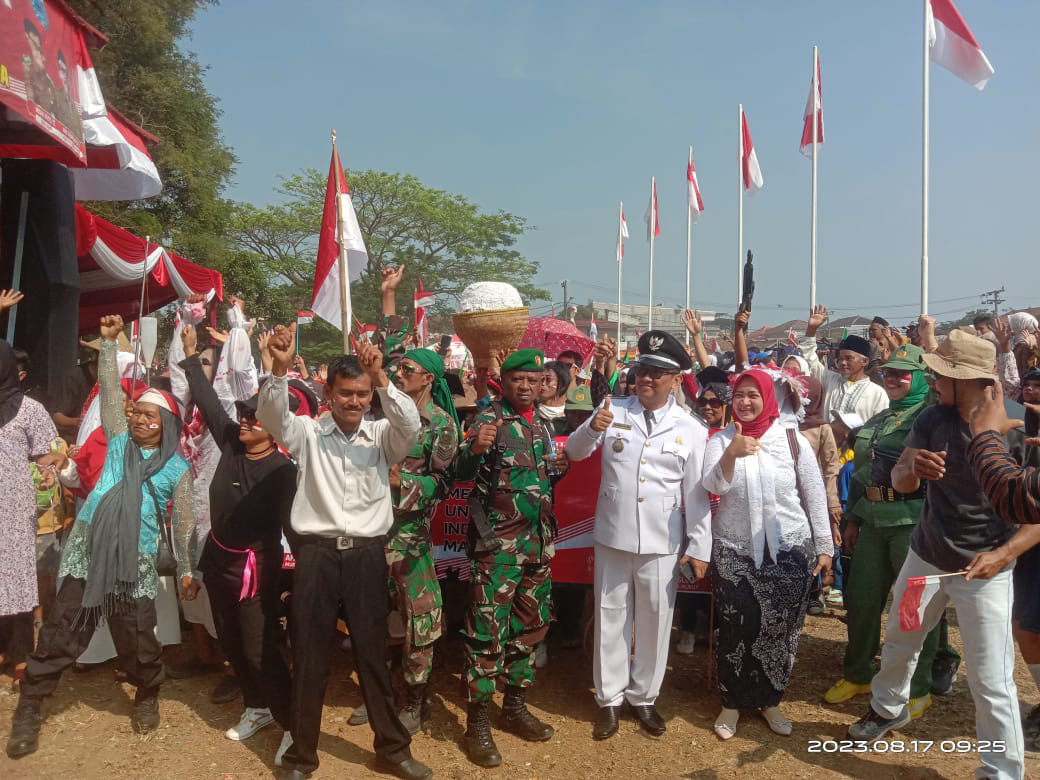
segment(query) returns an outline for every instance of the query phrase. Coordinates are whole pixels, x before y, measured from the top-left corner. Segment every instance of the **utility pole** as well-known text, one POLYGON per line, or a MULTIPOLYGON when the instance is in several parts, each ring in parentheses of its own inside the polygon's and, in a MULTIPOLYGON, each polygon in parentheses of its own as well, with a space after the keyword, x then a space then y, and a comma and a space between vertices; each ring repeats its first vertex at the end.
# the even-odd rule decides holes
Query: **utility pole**
POLYGON ((1003 285, 999 290, 992 290, 984 293, 980 296, 983 302, 992 305, 994 318, 999 317, 999 304, 1005 302, 1006 298, 1000 296, 1006 291, 1003 285))
POLYGON ((561 286, 563 289, 563 315, 564 319, 567 319, 567 313, 569 302, 567 291, 568 281, 569 280, 565 279, 561 281, 561 286))

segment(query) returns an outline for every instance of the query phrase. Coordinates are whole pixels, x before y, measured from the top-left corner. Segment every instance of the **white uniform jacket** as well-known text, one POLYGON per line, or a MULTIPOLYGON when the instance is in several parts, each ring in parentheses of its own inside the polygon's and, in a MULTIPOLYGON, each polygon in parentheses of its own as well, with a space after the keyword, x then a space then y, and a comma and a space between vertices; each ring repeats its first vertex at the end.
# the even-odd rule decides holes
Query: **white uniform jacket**
POLYGON ((694 533, 710 527, 709 496, 701 485, 701 471, 708 431, 701 421, 682 409, 671 397, 666 406, 654 411, 655 424, 648 437, 643 407, 636 396, 611 400, 612 424, 603 434, 591 430, 592 417, 568 438, 565 451, 571 460, 583 460, 601 448, 602 475, 598 493, 594 532, 594 542, 619 550, 641 554, 686 554, 696 547, 694 533))

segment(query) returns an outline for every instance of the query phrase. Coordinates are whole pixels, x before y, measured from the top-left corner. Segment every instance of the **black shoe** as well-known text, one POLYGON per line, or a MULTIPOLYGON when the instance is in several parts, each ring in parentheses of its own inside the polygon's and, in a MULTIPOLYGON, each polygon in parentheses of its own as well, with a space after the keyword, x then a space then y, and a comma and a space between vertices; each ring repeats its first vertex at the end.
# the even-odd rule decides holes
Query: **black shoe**
POLYGON ((165 668, 165 673, 168 678, 176 680, 185 679, 217 673, 224 669, 223 664, 211 664, 205 663, 197 658, 193 658, 179 665, 167 665, 165 668))
POLYGON ((277 780, 305 780, 310 777, 310 773, 306 773, 296 769, 282 768, 278 768, 276 771, 276 776, 277 780))
POLYGON ((11 732, 6 747, 6 754, 12 759, 33 753, 38 749, 38 739, 43 720, 42 711, 42 698, 21 695, 13 716, 11 732))
POLYGON ((640 723, 644 730, 653 736, 659 736, 665 733, 666 729, 666 724, 656 710, 655 705, 631 705, 631 709, 640 723))
POLYGON ((430 700, 426 695, 427 684, 423 683, 408 686, 407 701, 405 706, 398 715, 399 720, 410 735, 416 735, 428 721, 431 704, 430 700))
POLYGON ((807 608, 807 614, 817 616, 824 614, 825 610, 825 605, 822 599, 817 597, 809 600, 807 608))
POLYGON ((1037 705, 1022 720, 1022 726, 1024 737, 1030 739, 1040 736, 1040 705, 1037 705))
POLYGON ((499 766, 503 760, 491 735, 487 702, 470 702, 467 706, 467 727, 463 739, 464 749, 469 759, 476 765, 487 768, 499 766))
POLYGON ((960 662, 952 658, 943 658, 932 664, 932 678, 931 693, 938 695, 944 695, 949 694, 952 689, 955 676, 960 662))
POLYGON ((215 704, 229 703, 240 697, 242 693, 239 679, 234 675, 224 675, 221 680, 211 693, 210 698, 211 702, 215 704))
POLYGON ((367 724, 369 720, 366 704, 364 702, 352 712, 347 721, 348 725, 355 726, 367 724))
POLYGON ((158 728, 160 721, 158 701, 158 687, 148 688, 138 688, 135 697, 131 719, 131 724, 134 731, 139 734, 146 734, 158 728))
POLYGON ((391 774, 404 780, 426 780, 433 776, 433 770, 411 757, 407 758, 403 761, 396 763, 381 755, 377 755, 375 765, 376 772, 391 774))
POLYGON ((618 731, 621 706, 605 706, 600 708, 598 717, 594 725, 592 736, 594 740, 604 740, 614 735, 618 731))
POLYGON ((549 740, 555 734, 552 726, 541 721, 526 708, 524 691, 523 687, 508 686, 503 701, 500 726, 502 730, 520 737, 527 741, 537 742, 549 740))
POLYGON ((848 728, 848 737, 853 740, 866 741, 872 743, 891 731, 899 729, 911 722, 911 717, 906 707, 896 718, 888 718, 876 713, 871 706, 866 714, 848 728))

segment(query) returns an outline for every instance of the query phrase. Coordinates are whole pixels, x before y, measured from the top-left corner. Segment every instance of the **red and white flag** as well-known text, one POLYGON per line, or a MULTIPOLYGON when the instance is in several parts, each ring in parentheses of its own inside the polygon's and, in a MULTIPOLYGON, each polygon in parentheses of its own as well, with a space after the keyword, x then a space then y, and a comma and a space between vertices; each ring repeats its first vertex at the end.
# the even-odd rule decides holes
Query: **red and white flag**
POLYGON ((622 206, 620 212, 619 225, 616 246, 616 253, 617 261, 620 262, 624 256, 624 240, 630 236, 627 228, 627 224, 622 206))
POLYGON ((811 155, 813 140, 813 117, 816 116, 816 141, 818 145, 822 145, 824 141, 824 129, 822 109, 822 83, 820 77, 820 64, 817 58, 816 67, 816 72, 811 80, 809 92, 803 118, 803 130, 800 149, 803 154, 811 155))
POLYGON ((930 59, 981 91, 995 71, 952 0, 929 0, 927 26, 930 59))
POLYGON ((938 590, 940 577, 936 575, 926 575, 928 576, 909 577, 899 605, 899 623, 902 631, 916 631, 920 629, 924 610, 932 595, 938 590))
POLYGON ((647 227, 647 240, 650 241, 652 236, 660 235, 660 230, 658 218, 658 201, 656 187, 656 180, 652 178, 652 194, 646 211, 644 217, 647 227))
POLYGON ((306 310, 299 310, 297 316, 297 325, 309 324, 313 322, 315 315, 314 311, 306 310))
POLYGON ((420 347, 424 347, 428 340, 428 321, 426 313, 426 307, 434 303, 434 292, 424 290, 421 276, 418 280, 418 287, 414 296, 415 324, 415 328, 420 347))
POLYGON ((589 329, 589 336, 593 341, 597 340, 598 336, 598 329, 595 320, 595 315, 593 310, 591 317, 589 329))
POLYGON ((756 192, 762 188, 764 181, 752 140, 745 112, 741 110, 741 124, 743 156, 742 163, 744 189, 750 193, 756 192))
POLYGON ((688 189, 688 203, 692 219, 695 223, 699 215, 704 209, 704 207, 698 183, 691 148, 690 158, 687 171, 688 189))
POLYGON ((349 282, 358 278, 368 265, 368 255, 349 193, 349 189, 337 151, 334 146, 330 167, 319 239, 313 294, 312 308, 315 314, 336 327, 342 329, 341 290, 339 259, 341 250, 345 253, 348 279, 346 287, 346 299, 347 322, 350 322, 351 312, 349 282), (342 225, 343 247, 339 243, 338 233, 340 221, 342 225))
POLYGON ((787 336, 788 343, 793 346, 798 346, 798 339, 795 331, 792 325, 789 329, 787 336))

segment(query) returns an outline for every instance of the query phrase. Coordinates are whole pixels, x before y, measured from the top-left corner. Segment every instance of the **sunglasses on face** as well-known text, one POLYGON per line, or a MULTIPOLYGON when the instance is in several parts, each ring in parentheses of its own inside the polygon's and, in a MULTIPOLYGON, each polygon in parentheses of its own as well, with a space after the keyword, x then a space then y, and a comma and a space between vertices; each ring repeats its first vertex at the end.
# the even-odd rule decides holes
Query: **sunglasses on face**
POLYGON ((402 363, 395 367, 396 372, 400 373, 405 376, 411 376, 417 373, 428 373, 422 369, 410 364, 404 364, 402 363))
POLYGON ((720 409, 724 407, 724 403, 720 400, 716 398, 709 399, 707 398, 701 398, 697 400, 697 405, 703 407, 709 407, 715 410, 720 409))
POLYGON ((902 381, 910 380, 912 372, 898 369, 882 369, 881 373, 882 377, 886 379, 890 378, 902 381))
POLYGON ((632 369, 637 378, 648 377, 653 381, 657 381, 667 376, 676 376, 678 372, 659 367, 638 365, 632 369))

